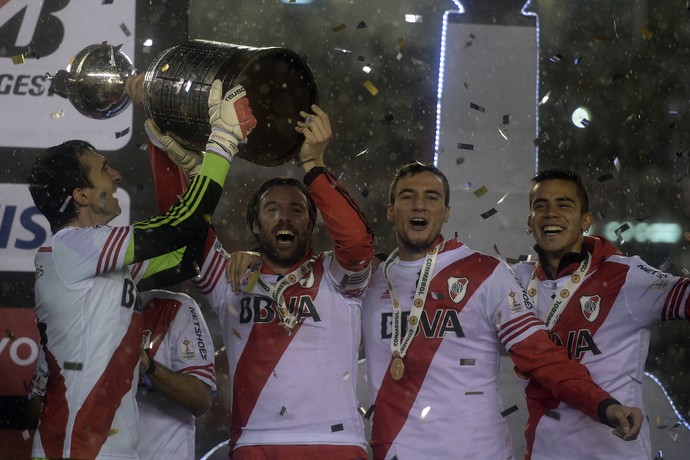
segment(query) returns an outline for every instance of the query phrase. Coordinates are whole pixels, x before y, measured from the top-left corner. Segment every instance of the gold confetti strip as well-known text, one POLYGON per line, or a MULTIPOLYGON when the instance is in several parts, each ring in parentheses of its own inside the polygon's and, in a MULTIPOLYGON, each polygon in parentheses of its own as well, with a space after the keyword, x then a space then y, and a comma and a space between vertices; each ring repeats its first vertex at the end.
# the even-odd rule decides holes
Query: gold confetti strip
POLYGON ((645 27, 641 27, 640 30, 641 35, 644 40, 649 40, 654 37, 654 33, 645 27))
POLYGON ((252 272, 252 273, 246 288, 246 292, 252 292, 260 276, 260 274, 259 270, 256 270, 252 272))
POLYGON ((334 33, 336 33, 343 30, 347 28, 346 24, 342 23, 336 26, 331 29, 334 33))
POLYGON ((398 49, 401 50, 403 50, 405 45, 405 42, 404 37, 398 37, 397 40, 398 49))
POLYGON ((119 432, 119 428, 118 427, 114 427, 110 429, 107 434, 108 437, 112 436, 118 433, 119 432))
POLYGON ((25 62, 24 55, 22 54, 18 54, 20 55, 15 55, 11 57, 11 59, 14 65, 24 64, 25 62))
POLYGON ((478 198, 484 195, 489 191, 487 187, 484 185, 483 185, 472 193, 478 198))
POLYGON ((242 339, 241 334, 237 330, 233 328, 232 332, 234 333, 232 334, 240 340, 242 339))
POLYGON ((376 96, 377 95, 379 91, 376 87, 371 81, 367 80, 363 84, 364 87, 369 91, 372 96, 376 96))
POLYGON ((65 113, 64 110, 60 110, 50 114, 50 118, 53 119, 58 119, 64 117, 65 113))
POLYGON ((11 341, 15 341, 17 338, 11 329, 5 329, 5 333, 6 337, 10 339, 11 341))
POLYGON ((167 64, 164 64, 161 68, 161 72, 164 73, 169 69, 169 64, 165 63, 167 64))

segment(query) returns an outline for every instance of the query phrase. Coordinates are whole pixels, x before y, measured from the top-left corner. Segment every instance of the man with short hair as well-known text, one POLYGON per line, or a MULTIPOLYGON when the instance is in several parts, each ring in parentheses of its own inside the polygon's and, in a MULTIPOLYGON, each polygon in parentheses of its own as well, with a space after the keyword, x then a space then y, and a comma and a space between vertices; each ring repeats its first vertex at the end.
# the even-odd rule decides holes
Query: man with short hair
POLYGON ((568 359, 566 351, 552 342, 510 269, 498 259, 470 249, 456 239, 445 240, 441 234, 442 225, 449 220, 449 186, 445 175, 433 165, 416 162, 405 165, 398 170, 390 187, 387 218, 395 227, 397 247, 375 272, 363 304, 363 332, 368 369, 368 383, 373 409, 371 445, 375 459, 453 458, 458 459, 513 459, 513 448, 498 389, 499 351, 504 346, 522 375, 540 382, 559 398, 576 406, 592 419, 609 424, 625 439, 635 438, 643 418, 639 409, 621 406, 589 378, 586 368, 568 359))
MULTIPOLYGON (((373 236, 366 220, 354 201, 325 168, 322 154, 332 135, 328 115, 314 104, 311 113, 299 112, 304 121, 298 121, 296 129, 305 139, 298 156, 305 173, 303 181, 286 177, 269 179, 252 195, 247 207, 247 223, 261 254, 261 267, 250 276, 244 259, 238 253, 228 258, 218 241, 213 237, 206 246, 199 276, 193 281, 219 317, 228 358, 232 393, 230 448, 232 460, 270 458, 280 460, 367 459, 366 440, 356 397, 357 363, 360 334, 361 300, 369 279, 369 263, 373 254, 373 236), (334 250, 315 254, 311 244, 318 208, 334 243, 334 250)), ((191 169, 194 165, 179 147, 169 143, 169 156, 179 165, 191 169)))
POLYGON ((224 98, 220 81, 214 81, 209 96, 209 116, 212 129, 207 148, 209 152, 189 189, 167 214, 127 226, 111 227, 107 225, 121 212, 115 193, 122 177, 90 143, 75 140, 47 149, 35 160, 27 181, 35 204, 48 220, 54 234, 36 255, 35 310, 50 377, 33 445, 33 458, 96 458, 137 459, 138 428, 135 396, 140 356, 142 316, 135 283, 140 279, 171 266, 180 258, 178 249, 206 234, 211 216, 218 202, 231 160, 256 124, 242 87, 233 88, 224 98))
MULTIPOLYGON (((528 232, 533 233, 538 261, 515 264, 514 270, 555 342, 566 347, 572 358, 587 367, 594 381, 624 404, 641 407, 645 360, 648 352, 651 327, 665 320, 688 320, 690 316, 690 280, 664 273, 648 265, 638 257, 624 257, 613 244, 601 236, 584 236, 592 224, 588 194, 579 175, 569 171, 547 170, 535 175, 529 197, 528 232)), ((531 380, 526 387, 529 421, 526 433, 528 454, 533 459, 560 459, 601 458, 648 459, 652 457, 649 428, 646 419, 638 439, 622 444, 603 426, 586 417, 568 402, 561 402, 536 380, 531 380), (548 417, 554 413, 558 414, 558 418, 548 417)))

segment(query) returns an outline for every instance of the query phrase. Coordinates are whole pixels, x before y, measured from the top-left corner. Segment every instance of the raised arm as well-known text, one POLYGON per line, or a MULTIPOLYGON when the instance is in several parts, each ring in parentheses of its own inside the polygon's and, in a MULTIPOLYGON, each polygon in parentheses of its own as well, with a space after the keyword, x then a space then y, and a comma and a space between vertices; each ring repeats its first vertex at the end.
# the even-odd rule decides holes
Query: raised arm
MULTIPOLYGON (((313 114, 300 112, 305 121, 297 123, 296 130, 304 135, 305 139, 299 153, 299 157, 305 172, 304 182, 318 208, 335 244, 335 258, 342 269, 351 272, 368 272, 369 263, 373 255, 373 233, 364 215, 345 188, 339 185, 334 176, 326 170, 323 159, 323 153, 332 136, 330 122, 326 113, 317 106, 312 105, 313 114)), ((334 275, 336 271, 332 267, 331 271, 334 275)))

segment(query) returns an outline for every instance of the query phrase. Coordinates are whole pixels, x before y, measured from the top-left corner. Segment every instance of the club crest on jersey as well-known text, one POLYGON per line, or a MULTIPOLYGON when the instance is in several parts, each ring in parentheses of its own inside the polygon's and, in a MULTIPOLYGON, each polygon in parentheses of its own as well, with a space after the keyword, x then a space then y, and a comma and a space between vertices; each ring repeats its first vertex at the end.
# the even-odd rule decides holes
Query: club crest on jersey
POLYGON ((449 295, 452 301, 457 304, 462 301, 465 296, 469 282, 470 281, 466 278, 449 277, 447 281, 448 285, 448 289, 449 295))
POLYGON ((189 338, 185 338, 181 341, 180 346, 181 358, 184 360, 190 360, 195 358, 195 352, 193 346, 194 342, 188 339, 189 338))
POLYGON ((590 322, 594 322, 597 318, 600 310, 600 306, 601 298, 599 295, 594 295, 592 296, 582 296, 579 300, 581 305, 581 309, 584 317, 590 322))

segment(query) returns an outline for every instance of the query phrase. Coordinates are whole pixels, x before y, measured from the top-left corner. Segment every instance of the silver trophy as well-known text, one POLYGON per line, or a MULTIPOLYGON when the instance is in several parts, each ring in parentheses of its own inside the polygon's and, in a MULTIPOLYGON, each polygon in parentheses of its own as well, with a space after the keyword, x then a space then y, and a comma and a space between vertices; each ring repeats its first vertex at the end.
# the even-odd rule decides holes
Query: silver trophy
MULTIPOLYGON (((310 106, 318 102, 318 92, 313 73, 303 58, 293 51, 279 47, 257 48, 203 40, 192 40, 166 50, 151 63, 144 77, 144 109, 148 117, 154 120, 160 129, 173 135, 183 146, 199 150, 204 149, 211 130, 208 120, 208 96, 214 79, 222 79, 224 91, 240 83, 246 90, 254 114, 258 122, 246 145, 242 145, 239 155, 251 162, 265 166, 279 165, 294 158, 304 138, 293 129, 301 111, 310 111, 310 106)), ((131 102, 124 91, 124 80, 136 74, 130 59, 117 47, 106 44, 88 46, 75 56, 65 70, 58 71, 52 81, 53 90, 69 100, 79 112, 90 118, 105 119, 115 116, 124 110, 131 102)))

